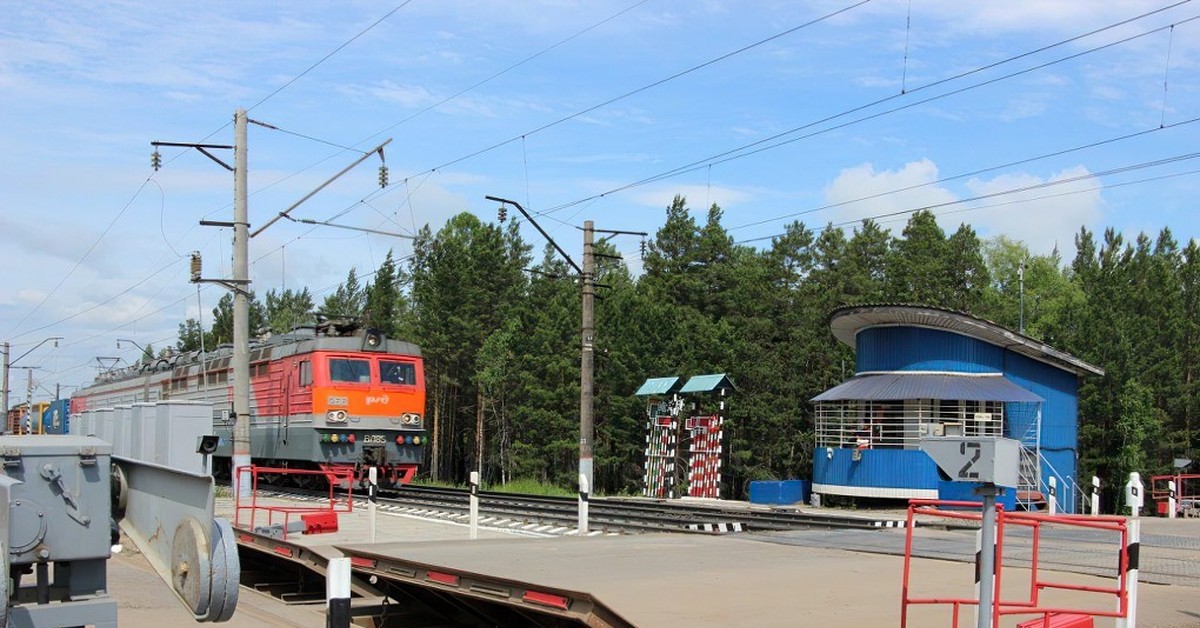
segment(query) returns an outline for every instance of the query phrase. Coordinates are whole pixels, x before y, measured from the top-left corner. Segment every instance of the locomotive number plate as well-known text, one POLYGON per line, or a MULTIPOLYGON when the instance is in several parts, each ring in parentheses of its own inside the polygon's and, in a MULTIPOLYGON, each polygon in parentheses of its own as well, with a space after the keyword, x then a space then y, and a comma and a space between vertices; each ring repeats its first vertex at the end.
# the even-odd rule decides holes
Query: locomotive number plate
POLYGON ((348 406, 348 399, 343 396, 328 396, 327 399, 327 405, 332 406, 348 406))
POLYGON ((381 434, 368 434, 363 436, 363 444, 386 444, 386 437, 381 434))

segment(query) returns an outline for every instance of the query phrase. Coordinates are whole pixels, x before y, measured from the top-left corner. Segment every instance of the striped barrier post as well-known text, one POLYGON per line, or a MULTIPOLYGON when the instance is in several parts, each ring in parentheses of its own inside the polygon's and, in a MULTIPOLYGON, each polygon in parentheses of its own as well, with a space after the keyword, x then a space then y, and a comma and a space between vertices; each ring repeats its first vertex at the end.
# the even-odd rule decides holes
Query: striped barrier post
POLYGON ((1169 480, 1167 484, 1168 488, 1168 512, 1167 514, 1168 518, 1172 519, 1176 518, 1177 502, 1177 496, 1176 492, 1177 488, 1176 484, 1174 480, 1169 480))
POLYGON ((1057 513, 1057 481, 1055 476, 1051 475, 1048 480, 1048 491, 1049 495, 1048 504, 1048 513, 1053 516, 1057 513))
POLYGON ((378 470, 376 466, 371 466, 368 471, 368 534, 371 544, 376 542, 377 521, 378 491, 378 470))
POLYGON ((479 473, 473 470, 470 474, 469 518, 470 539, 475 541, 478 537, 479 501, 478 495, 479 473))
POLYGON ((585 536, 589 533, 588 522, 588 505, 590 488, 585 475, 579 474, 579 504, 578 527, 578 535, 585 536))
POLYGON ((650 418, 647 424, 644 483, 643 496, 659 498, 674 497, 674 469, 675 445, 677 424, 673 418, 663 415, 650 418))
POLYGON ((1092 481, 1093 491, 1092 489, 1091 510, 1092 516, 1099 516, 1101 510, 1100 507, 1100 480, 1097 476, 1093 476, 1092 481))
MULTIPOLYGON (((1137 604, 1139 569, 1140 543, 1140 520, 1133 518, 1128 521, 1128 544, 1126 550, 1129 561, 1124 565, 1125 569, 1124 573, 1119 574, 1119 578, 1124 580, 1124 587, 1127 598, 1125 607, 1126 611, 1125 616, 1117 619, 1115 623, 1115 628, 1137 628, 1137 604)), ((1118 599, 1118 610, 1119 612, 1122 601, 1118 599)))
POLYGON ((327 628, 349 628, 351 617, 351 559, 347 557, 329 558, 326 569, 327 599, 327 628))

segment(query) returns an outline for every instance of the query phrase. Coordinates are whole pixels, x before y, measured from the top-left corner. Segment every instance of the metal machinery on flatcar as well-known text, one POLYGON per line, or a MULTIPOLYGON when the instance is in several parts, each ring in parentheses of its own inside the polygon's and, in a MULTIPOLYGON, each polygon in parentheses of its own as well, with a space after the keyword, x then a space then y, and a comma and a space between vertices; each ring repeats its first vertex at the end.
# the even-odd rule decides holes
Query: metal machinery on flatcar
MULTIPOLYGON (((381 484, 409 483, 424 460, 426 437, 424 418, 425 390, 423 363, 418 345, 389 338, 377 331, 339 322, 328 322, 252 343, 250 350, 251 400, 251 455, 256 465, 276 467, 332 470, 354 467, 357 479, 365 479, 367 467, 379 467, 381 484)), ((214 433, 221 437, 214 461, 214 472, 228 475, 234 422, 243 418, 232 415, 232 348, 224 345, 216 350, 183 353, 101 374, 93 384, 72 396, 70 413, 134 403, 176 399, 210 402, 214 408, 214 433)))

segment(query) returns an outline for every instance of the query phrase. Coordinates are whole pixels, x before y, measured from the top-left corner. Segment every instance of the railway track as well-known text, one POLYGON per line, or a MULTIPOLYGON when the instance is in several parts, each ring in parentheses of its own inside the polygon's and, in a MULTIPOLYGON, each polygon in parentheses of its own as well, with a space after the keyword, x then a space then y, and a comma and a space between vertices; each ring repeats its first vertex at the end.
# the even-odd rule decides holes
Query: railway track
MULTIPOLYGON (((589 527, 594 533, 617 534, 656 532, 720 533, 725 532, 764 532, 820 528, 871 530, 903 526, 903 521, 892 519, 876 519, 800 512, 794 509, 740 509, 687 502, 621 498, 594 498, 589 503, 589 527)), ((479 492, 479 511, 483 525, 512 528, 522 526, 534 531, 554 535, 575 533, 578 517, 578 503, 575 498, 493 492, 479 492)), ((379 491, 379 504, 386 511, 435 518, 465 521, 469 510, 469 492, 461 489, 407 486, 379 491)), ((280 489, 276 495, 324 499, 328 494, 295 489, 280 489)), ((365 504, 365 495, 355 494, 356 505, 365 504)))

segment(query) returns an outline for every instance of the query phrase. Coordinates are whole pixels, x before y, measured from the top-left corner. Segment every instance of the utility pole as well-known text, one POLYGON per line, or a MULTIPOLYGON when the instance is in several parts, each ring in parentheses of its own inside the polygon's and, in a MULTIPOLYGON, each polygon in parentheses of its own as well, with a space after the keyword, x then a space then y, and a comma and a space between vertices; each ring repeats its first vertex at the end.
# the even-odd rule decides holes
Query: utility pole
POLYGON ((2 390, 0 390, 0 397, 2 397, 2 402, 4 417, 4 425, 0 433, 5 433, 10 430, 12 426, 8 424, 9 400, 9 378, 10 364, 9 360, 10 354, 10 346, 8 342, 2 342, 0 345, 0 354, 2 354, 2 367, 3 375, 2 390))
POLYGON ((10 354, 11 348, 8 342, 0 342, 0 352, 2 359, 0 366, 3 372, 2 377, 2 383, 3 389, 0 393, 0 402, 3 406, 4 418, 4 426, 0 432, 7 431, 13 427, 8 424, 8 414, 10 407, 10 370, 14 364, 47 342, 54 341, 57 348, 58 342, 63 337, 50 337, 44 339, 16 358, 10 360, 10 354))
POLYGON ((579 484, 580 495, 578 533, 585 536, 588 532, 588 497, 594 489, 593 463, 594 451, 594 361, 595 328, 594 307, 596 266, 594 244, 595 232, 607 233, 610 237, 621 234, 647 236, 645 232, 606 230, 596 230, 592 220, 585 221, 583 229, 584 234, 583 265, 582 270, 565 252, 536 222, 528 212, 516 201, 487 195, 485 199, 515 206, 580 276, 582 285, 580 431, 579 484))
POLYGON ((247 115, 245 109, 239 109, 235 113, 234 174, 233 282, 235 284, 233 310, 233 410, 235 417, 233 438, 232 465, 234 487, 239 498, 250 497, 250 484, 242 481, 237 469, 251 465, 249 389, 249 298, 248 251, 247 136, 247 115))
POLYGON ((1020 310, 1019 317, 1019 332, 1023 335, 1025 331, 1024 314, 1025 307, 1024 296, 1024 280, 1025 260, 1023 257, 1018 268, 1020 310))
MULTIPOLYGON (((297 221, 289 216, 290 212, 325 187, 376 152, 383 158, 383 148, 391 139, 369 151, 364 152, 362 157, 269 221, 253 233, 249 232, 248 201, 248 169, 247 128, 249 122, 274 129, 265 123, 250 120, 245 109, 237 109, 234 115, 234 146, 224 145, 166 142, 150 142, 154 146, 173 146, 194 148, 234 174, 234 211, 233 222, 201 220, 201 226, 214 226, 233 229, 233 276, 229 279, 203 279, 201 259, 198 252, 193 253, 191 265, 191 282, 196 283, 214 283, 222 285, 233 292, 233 354, 231 360, 233 375, 233 411, 232 476, 235 492, 240 497, 249 498, 250 483, 242 483, 237 469, 251 465, 251 431, 249 345, 249 331, 250 281, 248 269, 248 254, 249 240, 282 218, 297 221), (234 166, 230 166, 212 154, 209 149, 234 149, 234 166)), ((152 157, 152 164, 156 171, 162 165, 157 149, 152 157)), ((386 185, 386 166, 381 166, 380 183, 386 185)))
MULTIPOLYGON (((595 236, 595 225, 589 220, 583 222, 583 272, 580 280, 583 284, 583 315, 580 369, 580 492, 592 491, 593 482, 592 467, 594 429, 592 420, 594 383, 593 374, 593 360, 595 356, 595 282, 596 260, 592 241, 595 236)), ((580 534, 587 534, 588 529, 587 515, 583 505, 587 503, 585 498, 580 507, 580 534)))

